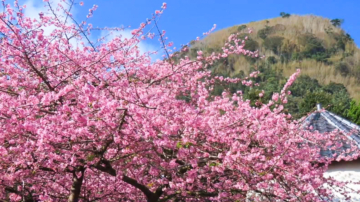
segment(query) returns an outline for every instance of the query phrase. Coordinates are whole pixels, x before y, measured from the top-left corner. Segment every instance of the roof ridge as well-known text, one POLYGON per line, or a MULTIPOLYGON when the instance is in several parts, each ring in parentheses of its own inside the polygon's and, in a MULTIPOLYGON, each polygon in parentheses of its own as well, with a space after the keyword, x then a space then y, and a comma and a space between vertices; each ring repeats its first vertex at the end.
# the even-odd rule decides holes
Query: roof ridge
POLYGON ((355 124, 353 124, 347 120, 325 110, 324 110, 320 112, 319 112, 321 116, 325 118, 327 122, 334 126, 336 128, 344 135, 350 140, 353 140, 357 145, 359 149, 360 147, 360 137, 358 134, 352 133, 351 133, 352 129, 354 129, 360 132, 360 127, 355 124), (351 134, 352 135, 348 135, 350 132, 351 134))
POLYGON ((355 128, 358 130, 360 130, 360 126, 354 123, 350 122, 350 121, 339 116, 331 112, 325 110, 327 114, 328 113, 329 114, 338 120, 338 121, 347 125, 350 127, 355 128))

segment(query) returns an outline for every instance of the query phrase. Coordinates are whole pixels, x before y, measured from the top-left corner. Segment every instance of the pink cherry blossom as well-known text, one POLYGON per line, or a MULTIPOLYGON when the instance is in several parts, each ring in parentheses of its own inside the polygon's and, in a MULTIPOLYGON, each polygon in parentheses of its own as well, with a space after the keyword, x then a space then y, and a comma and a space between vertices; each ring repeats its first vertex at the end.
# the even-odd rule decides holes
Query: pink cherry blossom
MULTIPOLYGON (((183 201, 313 201, 318 202, 333 198, 333 189, 340 189, 345 196, 347 184, 322 176, 332 160, 349 160, 359 157, 358 150, 343 136, 338 135, 337 131, 327 134, 302 130, 299 123, 283 112, 288 90, 301 71, 294 72, 280 93, 275 91, 271 100, 267 101, 262 98, 254 108, 249 100, 245 100, 241 91, 233 94, 226 90, 219 96, 212 96, 212 90, 216 84, 242 84, 250 87, 256 85, 253 80, 260 72, 254 72, 244 79, 218 76, 214 77, 208 67, 226 57, 237 55, 256 58, 257 52, 244 50, 245 42, 233 34, 224 42, 222 51, 209 54, 200 49, 196 58, 185 56, 191 47, 182 46, 182 57, 177 52, 168 54, 166 32, 158 30, 166 59, 153 62, 150 53, 142 53, 138 46, 150 25, 148 20, 133 29, 131 38, 115 37, 108 41, 99 40, 99 44, 80 43, 87 37, 79 25, 59 22, 57 16, 42 16, 41 22, 15 15, 17 11, 10 8, 4 11, 0 31, 4 36, 0 42, 1 55, 0 98, 0 201, 111 201, 132 201, 136 202, 183 201), (339 142, 346 142, 353 156, 342 154, 326 159, 319 156, 320 150, 340 146, 339 142), (43 32, 48 25, 58 27, 49 34, 43 32), (74 47, 69 38, 69 33, 80 46, 74 47)), ((157 20, 168 5, 164 4, 149 21, 157 20)), ((48 8, 63 10, 61 5, 46 4, 48 8)), ((96 4, 89 10, 88 17, 92 16, 97 8, 96 4)), ((147 38, 153 39, 156 34, 148 33, 147 38)))

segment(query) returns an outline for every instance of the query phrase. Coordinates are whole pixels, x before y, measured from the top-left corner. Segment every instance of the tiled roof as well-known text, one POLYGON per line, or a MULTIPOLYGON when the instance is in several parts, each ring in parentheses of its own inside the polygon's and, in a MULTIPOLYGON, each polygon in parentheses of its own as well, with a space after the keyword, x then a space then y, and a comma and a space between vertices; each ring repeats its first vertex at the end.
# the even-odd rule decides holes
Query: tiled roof
MULTIPOLYGON (((342 133, 339 133, 343 135, 347 138, 354 141, 357 145, 360 150, 360 127, 357 125, 332 113, 325 110, 321 109, 321 106, 318 106, 318 111, 311 114, 304 120, 303 127, 304 129, 312 131, 318 131, 321 133, 331 132, 337 129, 342 133)), ((335 153, 339 153, 350 148, 349 144, 344 143, 341 149, 337 151, 325 150, 321 151, 321 156, 329 156, 335 153)))

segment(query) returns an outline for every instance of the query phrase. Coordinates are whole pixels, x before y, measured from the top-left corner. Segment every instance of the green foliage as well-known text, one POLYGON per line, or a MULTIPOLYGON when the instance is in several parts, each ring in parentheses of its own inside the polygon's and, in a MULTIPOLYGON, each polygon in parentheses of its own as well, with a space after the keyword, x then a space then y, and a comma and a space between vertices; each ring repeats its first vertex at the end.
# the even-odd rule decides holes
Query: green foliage
POLYGON ((289 13, 281 12, 280 15, 282 18, 286 18, 290 17, 290 14, 289 13))
MULTIPOLYGON (((347 116, 344 112, 350 108, 350 104, 351 100, 350 96, 346 89, 342 84, 332 83, 322 87, 316 85, 317 81, 315 83, 313 80, 313 87, 312 91, 308 90, 300 103, 298 112, 298 116, 302 116, 311 111, 315 107, 317 103, 321 103, 326 109, 332 112, 341 116, 345 117, 347 116), (313 88, 316 87, 318 88, 313 88)), ((301 83, 306 82, 304 79, 301 83)), ((308 78, 307 81, 311 81, 308 78)), ((304 87, 307 85, 301 85, 304 87)))
POLYGON ((322 89, 326 92, 332 94, 333 94, 343 91, 347 92, 347 91, 346 87, 342 84, 333 82, 331 82, 327 85, 325 85, 322 89))
POLYGON ((302 97, 288 96, 288 102, 285 106, 284 104, 284 111, 292 115, 293 119, 299 119, 304 115, 299 112, 299 102, 300 104, 303 98, 302 97))
POLYGON ((237 31, 240 32, 248 27, 245 25, 240 25, 239 27, 238 25, 237 31))
POLYGON ((306 34, 300 38, 300 40, 304 47, 301 53, 303 57, 307 58, 311 58, 317 60, 317 61, 326 62, 330 55, 327 51, 323 44, 322 40, 310 34, 306 34))
POLYGON ((329 60, 327 60, 330 56, 330 54, 325 52, 326 53, 321 53, 313 55, 311 58, 315 59, 316 61, 323 62, 327 64, 331 64, 332 63, 327 61, 329 60))
POLYGON ((262 92, 260 90, 255 88, 252 88, 248 91, 247 91, 244 97, 246 99, 250 100, 250 104, 251 106, 255 106, 256 101, 258 101, 260 99, 259 94, 260 93, 262 92))
POLYGON ((206 47, 205 50, 205 52, 210 54, 214 52, 215 52, 219 53, 221 50, 221 48, 219 47, 206 47))
POLYGON ((316 106, 316 104, 320 103, 325 107, 331 103, 331 94, 321 91, 317 91, 319 92, 307 92, 304 97, 299 106, 299 112, 301 115, 305 115, 309 112, 313 110, 316 106))
POLYGON ((338 63, 335 67, 335 72, 340 74, 340 75, 345 77, 346 76, 350 73, 351 70, 350 69, 349 65, 347 63, 342 62, 338 63))
MULTIPOLYGON (((275 30, 285 30, 281 27, 277 28, 275 27, 266 26, 257 32, 257 41, 250 37, 246 42, 245 49, 252 51, 258 50, 260 47, 259 42, 264 49, 274 52, 277 56, 269 56, 264 60, 259 60, 255 58, 245 57, 252 67, 249 72, 253 71, 255 61, 257 69, 261 72, 257 78, 252 78, 253 82, 260 85, 249 88, 244 86, 240 83, 235 84, 217 81, 214 85, 210 96, 221 95, 225 90, 234 93, 242 90, 244 99, 250 100, 251 105, 255 107, 260 107, 261 105, 255 105, 255 103, 260 103, 271 99, 273 92, 280 92, 287 79, 283 75, 278 63, 285 63, 294 61, 298 61, 310 58, 319 62, 330 63, 328 59, 331 55, 341 53, 350 53, 348 46, 351 37, 344 32, 340 33, 332 31, 336 28, 330 26, 328 33, 335 41, 325 43, 331 48, 326 48, 324 41, 312 34, 303 34, 294 39, 284 38, 280 35, 276 35, 275 30), (263 89, 265 92, 262 98, 259 96, 263 89)), ((284 105, 286 112, 291 114, 294 119, 300 118, 316 108, 316 103, 321 103, 327 110, 344 117, 348 117, 348 112, 351 106, 351 98, 347 90, 344 85, 332 82, 326 85, 320 85, 317 80, 305 75, 301 75, 290 88, 291 93, 288 97, 288 103, 284 105)), ((230 75, 233 77, 244 78, 245 76, 243 72, 236 75, 233 73, 239 68, 235 66, 237 58, 245 56, 236 56, 226 59, 221 59, 209 67, 214 75, 226 77, 230 75)), ((351 67, 348 59, 347 62, 339 62, 334 66, 337 72, 344 76, 352 74, 357 75, 360 81, 360 65, 356 74, 356 67, 351 67)), ((206 46, 204 51, 208 53, 221 51, 213 47, 206 46)), ((249 34, 241 33, 238 38, 243 39, 249 34)), ((242 25, 237 28, 240 31, 247 27, 242 25)), ((191 54, 196 55, 195 49, 191 54)), ((336 62, 335 57, 330 60, 336 62)), ((186 100, 186 96, 181 98, 186 100)))
MULTIPOLYGON (((280 59, 281 63, 286 63, 291 61, 291 57, 292 58, 294 53, 297 53, 298 49, 297 45, 292 42, 289 40, 283 40, 282 43, 280 55, 280 59)), ((299 57, 299 59, 301 58, 303 57, 299 57)))
POLYGON ((349 34, 344 32, 343 32, 339 34, 331 33, 332 37, 333 36, 336 41, 335 49, 337 50, 341 50, 345 51, 346 45, 348 42, 353 41, 353 40, 349 34))
POLYGON ((333 19, 329 22, 331 22, 333 26, 338 27, 339 27, 343 24, 344 20, 342 19, 335 18, 337 19, 333 19))
POLYGON ((257 36, 262 39, 268 38, 267 37, 271 32, 272 31, 271 27, 266 25, 265 28, 258 31, 257 36))
POLYGON ((347 40, 346 42, 346 38, 340 37, 338 38, 334 38, 337 40, 336 47, 338 49, 345 50, 347 40))
MULTIPOLYGON (((255 51, 259 49, 259 43, 255 40, 254 40, 251 38, 249 36, 245 43, 244 49, 247 50, 251 51, 255 51)), ((245 58, 250 64, 254 64, 258 59, 259 58, 255 58, 247 56, 245 58)), ((245 36, 248 36, 246 35, 240 35, 239 37, 240 39, 244 39, 245 36)))
POLYGON ((329 26, 327 27, 324 28, 324 29, 327 34, 332 34, 333 32, 333 27, 329 26))
POLYGON ((321 87, 317 80, 310 77, 306 75, 301 75, 294 83, 289 89, 290 90, 292 95, 295 96, 303 96, 308 92, 313 92, 321 89, 321 87))
POLYGON ((177 149, 186 148, 190 148, 188 147, 192 146, 192 144, 188 142, 188 143, 185 144, 181 142, 177 142, 176 147, 177 149))
POLYGON ((293 60, 298 61, 303 59, 302 54, 298 52, 295 52, 291 54, 291 60, 293 60))
MULTIPOLYGON (((228 90, 232 93, 236 93, 238 91, 243 91, 247 88, 245 86, 240 83, 229 83, 221 82, 217 81, 217 82, 214 86, 212 92, 211 90, 211 95, 220 96, 224 90, 228 90)), ((239 73, 232 77, 235 78, 244 78, 245 76, 244 72, 242 71, 239 73)), ((222 76, 226 77, 230 75, 226 74, 213 73, 213 76, 222 76)))
POLYGON ((259 43, 258 42, 254 40, 249 37, 245 44, 244 49, 247 50, 254 51, 258 50, 259 46, 259 43))
POLYGON ((346 44, 353 41, 352 37, 347 33, 346 33, 343 31, 342 31, 339 33, 337 33, 333 32, 333 28, 332 27, 328 27, 330 28, 325 29, 326 33, 334 38, 336 41, 335 45, 329 49, 329 52, 335 53, 339 50, 345 51, 346 49, 346 44))
POLYGON ((353 39, 350 34, 346 33, 345 35, 345 39, 348 41, 353 41, 353 39))
POLYGON ((93 154, 89 154, 86 159, 88 161, 93 161, 95 159, 95 155, 93 154))
POLYGON ((309 34, 303 36, 302 40, 304 45, 304 50, 301 52, 303 53, 305 57, 311 58, 312 56, 313 55, 324 52, 326 51, 325 47, 322 45, 322 41, 314 36, 309 34))
POLYGON ((216 96, 220 96, 225 89, 225 88, 226 87, 221 84, 215 84, 213 89, 211 93, 211 94, 216 96))
POLYGON ((283 44, 283 42, 284 38, 279 36, 272 36, 274 37, 269 37, 264 40, 263 45, 265 49, 273 51, 276 55, 277 54, 280 52, 281 48, 281 47, 283 44))
POLYGON ((183 100, 187 102, 188 104, 191 100, 191 96, 189 91, 183 92, 185 93, 181 92, 178 96, 177 94, 176 99, 181 100, 183 100))
MULTIPOLYGON (((294 119, 298 119, 315 109, 317 103, 320 103, 330 111, 346 118, 347 117, 347 112, 350 107, 351 98, 344 85, 332 82, 322 87, 317 80, 305 75, 301 75, 290 88, 291 93, 288 97, 288 102, 285 106, 285 112, 290 113, 294 119)), ((262 65, 257 66, 260 73, 257 78, 252 78, 253 82, 259 83, 259 86, 254 86, 250 88, 245 87, 241 83, 235 84, 221 83, 223 82, 216 83, 211 94, 214 95, 221 95, 224 90, 234 93, 238 91, 242 91, 245 99, 250 100, 250 104, 255 107, 261 107, 254 104, 256 103, 270 100, 272 96, 273 92, 280 92, 287 79, 283 76, 281 71, 277 71, 271 67, 271 63, 265 67, 262 65), (264 89, 265 93, 263 97, 259 97, 259 95, 264 89)), ((243 72, 242 72, 233 77, 244 78, 245 76, 243 72)), ((212 75, 227 76, 230 74, 214 74, 212 75)), ((250 69, 251 72, 256 69, 250 69)))
POLYGON ((346 110, 347 119, 348 117, 349 119, 349 120, 356 124, 360 125, 360 103, 357 104, 354 100, 350 102, 350 106, 348 110, 346 110))
POLYGON ((210 162, 209 166, 211 167, 220 165, 220 163, 218 162, 210 162))
MULTIPOLYGON (((334 75, 328 75, 336 72, 344 76, 351 77, 350 81, 344 80, 338 81, 352 88, 351 95, 358 98, 360 93, 355 90, 357 84, 360 84, 360 67, 357 55, 358 49, 352 40, 351 36, 339 28, 343 20, 338 19, 331 20, 319 17, 310 16, 296 17, 290 16, 290 21, 280 18, 264 20, 258 23, 235 26, 221 32, 208 36, 208 40, 204 40, 202 43, 196 44, 196 47, 202 47, 206 50, 208 47, 219 46, 219 42, 226 41, 229 33, 233 33, 239 30, 243 38, 247 27, 258 27, 255 37, 253 34, 246 34, 251 38, 257 41, 257 43, 249 40, 246 48, 250 47, 251 50, 258 50, 260 55, 266 54, 265 60, 261 60, 242 56, 234 56, 235 60, 234 64, 230 61, 227 63, 222 63, 217 66, 211 65, 215 72, 219 73, 232 75, 236 71, 242 70, 247 71, 250 66, 262 66, 279 70, 287 68, 306 68, 309 75, 314 78, 317 76, 315 71, 310 70, 312 67, 317 68, 321 67, 321 72, 326 79, 324 80, 334 80, 334 75), (315 18, 320 27, 315 28, 308 24, 301 24, 315 18), (267 54, 267 52, 272 52, 272 54, 267 54), (347 65, 339 64, 341 62, 347 65), (332 23, 336 26, 335 28, 332 23), (241 66, 236 65, 241 64, 241 66)), ((282 12, 281 16, 288 17, 287 13, 282 12)), ((231 88, 233 92, 238 86, 233 86, 231 88)), ((202 50, 206 53, 209 52, 202 50)))
POLYGON ((350 104, 351 100, 350 96, 346 89, 343 89, 339 91, 334 91, 332 95, 331 103, 328 109, 330 111, 341 116, 346 117, 347 115, 345 112, 350 108, 350 104))
POLYGON ((277 63, 277 59, 273 56, 269 56, 267 59, 267 61, 269 64, 273 64, 277 63))
POLYGON ((196 48, 191 48, 190 51, 190 57, 193 58, 197 57, 197 51, 200 49, 196 48))

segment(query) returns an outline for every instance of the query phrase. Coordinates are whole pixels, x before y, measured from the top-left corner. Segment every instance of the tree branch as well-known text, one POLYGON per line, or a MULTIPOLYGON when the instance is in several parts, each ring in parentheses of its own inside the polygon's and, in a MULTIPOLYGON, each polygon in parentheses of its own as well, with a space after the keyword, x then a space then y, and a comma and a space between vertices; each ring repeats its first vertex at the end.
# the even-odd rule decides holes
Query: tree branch
POLYGON ((101 159, 98 163, 92 166, 93 167, 101 171, 109 174, 113 176, 116 176, 116 170, 112 168, 111 164, 108 160, 104 159, 101 159), (104 166, 100 164, 104 164, 106 166, 104 166))
POLYGON ((158 202, 159 199, 163 192, 162 189, 163 187, 161 186, 157 189, 155 193, 151 192, 146 186, 139 183, 136 180, 125 175, 124 174, 122 180, 127 183, 140 190, 143 192, 147 199, 147 202, 158 202))

